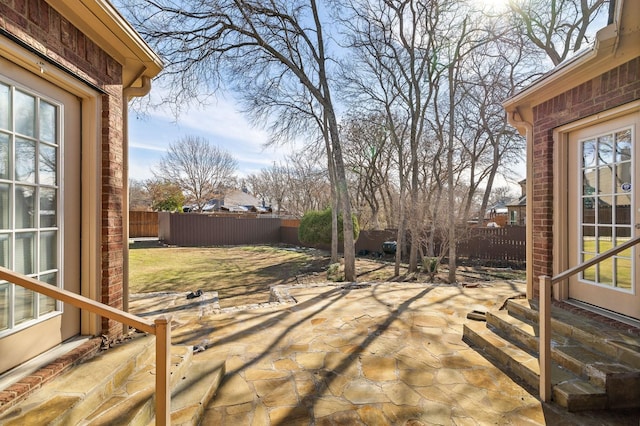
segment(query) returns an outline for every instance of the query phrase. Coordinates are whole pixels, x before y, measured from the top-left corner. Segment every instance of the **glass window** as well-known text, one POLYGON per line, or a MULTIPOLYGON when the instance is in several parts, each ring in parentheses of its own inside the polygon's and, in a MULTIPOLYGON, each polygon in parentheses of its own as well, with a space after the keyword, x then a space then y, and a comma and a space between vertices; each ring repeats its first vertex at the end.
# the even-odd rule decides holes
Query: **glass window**
MULTIPOLYGON (((627 241, 632 233, 631 204, 633 187, 631 181, 632 175, 631 152, 633 132, 628 128, 581 141, 582 169, 580 175, 582 180, 581 211, 581 245, 580 250, 582 262, 589 259, 627 241)), ((630 290, 633 264, 631 251, 627 250, 582 272, 582 279, 600 285, 617 288, 624 291, 630 290)))
MULTIPOLYGON (((36 94, 0 81, 0 265, 20 273, 57 286, 60 275, 60 230, 58 224, 59 179, 60 127, 60 106, 36 94)), ((17 326, 27 326, 41 317, 56 311, 60 305, 53 299, 30 291, 10 283, 0 282, 0 334, 8 333, 17 326)))

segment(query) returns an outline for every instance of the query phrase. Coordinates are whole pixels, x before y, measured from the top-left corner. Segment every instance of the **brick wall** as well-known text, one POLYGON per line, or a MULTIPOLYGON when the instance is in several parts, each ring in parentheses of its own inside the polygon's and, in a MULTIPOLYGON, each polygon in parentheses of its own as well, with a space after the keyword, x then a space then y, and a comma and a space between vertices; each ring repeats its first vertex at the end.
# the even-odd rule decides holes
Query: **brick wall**
MULTIPOLYGON (((102 128, 101 135, 102 169, 94 171, 101 174, 102 198, 101 231, 102 241, 101 265, 102 275, 102 302, 118 308, 123 307, 123 216, 124 212, 122 203, 124 146, 123 141, 123 105, 121 80, 122 70, 121 65, 42 0, 1 0, 0 5, 0 27, 4 30, 81 78, 102 89, 102 128)), ((103 325, 103 333, 113 337, 120 333, 122 328, 119 324, 104 320, 103 325)))
MULTIPOLYGON (((552 262, 553 236, 552 232, 553 212, 553 131, 556 127, 635 100, 640 99, 640 58, 636 58, 624 64, 534 107, 533 157, 532 161, 535 165, 533 180, 533 194, 528 197, 533 206, 533 276, 552 275, 552 262)), ((537 294, 538 281, 534 279, 535 293, 537 294)))

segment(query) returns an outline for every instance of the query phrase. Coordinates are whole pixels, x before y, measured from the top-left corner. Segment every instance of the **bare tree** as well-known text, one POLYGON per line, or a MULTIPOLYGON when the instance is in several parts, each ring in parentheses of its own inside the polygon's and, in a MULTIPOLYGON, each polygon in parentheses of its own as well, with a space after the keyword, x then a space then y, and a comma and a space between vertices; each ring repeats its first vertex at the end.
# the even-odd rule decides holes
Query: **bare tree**
MULTIPOLYGON (((190 99, 205 87, 215 90, 221 80, 234 84, 238 93, 245 94, 245 106, 254 103, 259 108, 266 103, 255 93, 265 93, 264 89, 269 88, 269 96, 279 98, 283 94, 298 109, 306 109, 310 99, 321 109, 321 121, 326 124, 323 133, 331 144, 330 160, 335 169, 337 196, 341 201, 343 217, 352 217, 335 109, 331 92, 328 47, 318 3, 314 0, 275 0, 268 2, 245 0, 221 0, 214 2, 203 2, 199 0, 184 0, 178 3, 170 0, 131 0, 133 14, 139 29, 168 61, 165 75, 171 82, 170 89, 176 99, 190 99)), ((344 221, 344 246, 345 280, 355 281, 355 247, 351 220, 344 221)))
POLYGON ((181 188, 188 202, 195 204, 198 210, 202 210, 206 202, 223 192, 235 184, 235 173, 237 169, 237 162, 230 153, 210 143, 205 139, 193 136, 188 136, 171 144, 166 154, 157 166, 152 169, 153 176, 158 180, 171 182, 181 188))
POLYGON ((145 211, 151 208, 152 204, 151 197, 147 188, 144 181, 132 179, 129 182, 129 210, 136 211, 145 211))
MULTIPOLYGON (((365 0, 349 0, 345 6, 348 12, 343 21, 350 33, 349 44, 356 53, 357 65, 350 77, 350 83, 360 95, 359 99, 367 98, 377 103, 376 107, 386 111, 386 127, 390 133, 390 137, 397 149, 400 175, 400 193, 398 199, 398 247, 402 248, 405 222, 410 225, 411 243, 409 261, 409 272, 417 270, 418 236, 423 212, 419 209, 420 167, 419 146, 423 135, 427 110, 433 93, 431 86, 435 74, 434 59, 436 55, 434 33, 440 18, 438 3, 413 1, 395 2, 388 0, 369 1, 365 0), (407 188, 411 201, 407 207, 404 201, 407 188), (404 222, 407 214, 412 220, 404 222), (408 170, 404 174, 405 164, 408 170)), ((396 271, 399 271, 400 249, 396 258, 396 271)))
POLYGON ((606 0, 512 0, 508 3, 513 14, 514 22, 520 32, 526 34, 527 38, 537 47, 552 61, 553 65, 557 65, 565 59, 572 53, 580 50, 584 43, 588 41, 588 33, 589 27, 599 14, 606 12, 606 0))
POLYGON ((278 213, 289 215, 301 218, 305 212, 312 210, 323 210, 331 205, 331 191, 326 169, 320 166, 317 160, 302 153, 297 153, 287 158, 285 162, 273 165, 247 177, 246 181, 254 195, 276 208, 278 213))
POLYGON ((388 207, 393 201, 390 195, 389 186, 394 184, 395 179, 391 176, 393 161, 393 153, 385 123, 384 114, 374 113, 367 116, 350 116, 343 124, 341 129, 343 133, 344 149, 346 156, 346 166, 350 176, 353 176, 353 192, 354 203, 358 208, 359 223, 362 228, 375 229, 387 228, 389 224, 387 215, 389 211, 388 207))

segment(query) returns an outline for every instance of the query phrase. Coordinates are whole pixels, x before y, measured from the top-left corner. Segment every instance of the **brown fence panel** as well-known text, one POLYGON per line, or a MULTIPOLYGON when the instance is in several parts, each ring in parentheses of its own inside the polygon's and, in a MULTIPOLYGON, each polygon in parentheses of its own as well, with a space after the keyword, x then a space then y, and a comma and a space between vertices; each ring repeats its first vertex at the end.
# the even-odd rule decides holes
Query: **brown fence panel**
POLYGON ((477 259, 499 261, 505 261, 526 262, 526 228, 523 226, 510 226, 501 228, 473 228, 469 230, 468 238, 458 244, 457 248, 458 256, 473 259, 477 259))
POLYGON ((382 253, 382 246, 385 241, 395 241, 397 238, 397 230, 365 230, 361 231, 355 245, 356 253, 366 252, 375 253, 382 253))
POLYGON ((158 212, 138 211, 129 211, 129 238, 142 237, 158 237, 159 233, 158 216, 158 212))
POLYGON ((169 244, 181 246, 204 246, 227 245, 258 244, 267 244, 278 242, 280 238, 280 218, 272 218, 217 217, 199 214, 161 213, 161 228, 160 239, 169 244))
POLYGON ((298 227, 286 226, 282 226, 280 229, 280 243, 296 246, 305 246, 298 240, 298 227))

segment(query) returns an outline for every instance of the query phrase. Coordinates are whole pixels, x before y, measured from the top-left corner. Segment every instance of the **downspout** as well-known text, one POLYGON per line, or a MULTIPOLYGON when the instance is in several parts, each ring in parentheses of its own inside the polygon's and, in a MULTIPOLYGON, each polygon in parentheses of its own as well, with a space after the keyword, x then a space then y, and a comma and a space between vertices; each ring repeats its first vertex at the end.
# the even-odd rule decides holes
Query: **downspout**
POLYGON ((527 299, 534 299, 533 285, 535 277, 533 277, 533 168, 532 164, 533 156, 533 125, 525 120, 524 121, 516 106, 514 110, 507 113, 507 119, 510 125, 519 130, 524 129, 526 140, 526 195, 527 199, 526 206, 526 294, 527 299))
MULTIPOLYGON (((151 78, 141 74, 147 71, 145 67, 140 74, 141 86, 137 87, 129 86, 123 89, 123 186, 123 206, 124 210, 123 219, 123 311, 129 312, 129 155, 128 150, 129 146, 128 105, 131 98, 147 96, 151 89, 151 78)), ((137 77, 134 81, 138 81, 137 77)))

